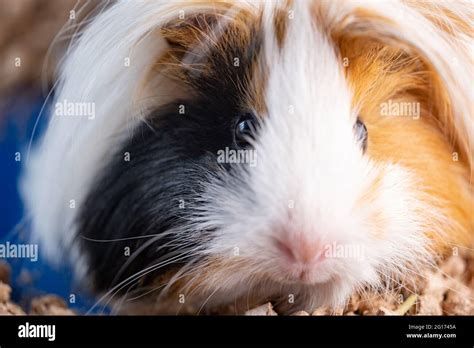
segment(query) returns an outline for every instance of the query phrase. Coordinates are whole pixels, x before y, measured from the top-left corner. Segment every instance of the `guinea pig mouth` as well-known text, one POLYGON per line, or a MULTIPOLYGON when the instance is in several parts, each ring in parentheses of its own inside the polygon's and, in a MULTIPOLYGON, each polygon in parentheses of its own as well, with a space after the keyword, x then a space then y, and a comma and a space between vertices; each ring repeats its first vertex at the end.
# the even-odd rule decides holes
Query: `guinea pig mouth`
POLYGON ((333 274, 327 264, 327 260, 322 260, 314 264, 307 264, 297 263, 288 265, 286 261, 281 267, 282 271, 272 277, 280 283, 294 285, 309 285, 307 286, 330 283, 333 278, 333 274))

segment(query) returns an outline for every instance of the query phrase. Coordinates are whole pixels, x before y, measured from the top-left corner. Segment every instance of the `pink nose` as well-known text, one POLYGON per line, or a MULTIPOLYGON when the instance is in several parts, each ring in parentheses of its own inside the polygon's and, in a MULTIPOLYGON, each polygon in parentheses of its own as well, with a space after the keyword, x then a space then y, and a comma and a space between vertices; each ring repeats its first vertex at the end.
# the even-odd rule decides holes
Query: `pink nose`
POLYGON ((275 243, 278 250, 289 263, 294 264, 299 264, 311 266, 316 264, 324 260, 325 256, 323 245, 320 241, 313 241, 301 236, 293 236, 284 240, 276 238, 275 243))

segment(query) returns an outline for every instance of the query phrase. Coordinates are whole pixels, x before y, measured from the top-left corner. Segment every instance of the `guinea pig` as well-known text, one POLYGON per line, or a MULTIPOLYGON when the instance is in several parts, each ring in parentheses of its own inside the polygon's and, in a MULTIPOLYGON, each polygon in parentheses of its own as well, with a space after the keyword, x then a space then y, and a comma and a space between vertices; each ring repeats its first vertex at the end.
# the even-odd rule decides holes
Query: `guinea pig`
POLYGON ((106 303, 121 304, 131 312, 166 313, 209 313, 234 303, 242 312, 249 303, 274 302, 281 314, 324 306, 337 309, 354 293, 368 288, 381 289, 388 283, 405 284, 424 267, 431 267, 454 248, 470 247, 474 233, 473 147, 474 141, 473 87, 473 10, 469 2, 365 1, 163 1, 119 1, 98 12, 76 36, 62 63, 45 133, 29 154, 20 185, 32 234, 44 256, 53 262, 73 264, 77 281, 106 303))

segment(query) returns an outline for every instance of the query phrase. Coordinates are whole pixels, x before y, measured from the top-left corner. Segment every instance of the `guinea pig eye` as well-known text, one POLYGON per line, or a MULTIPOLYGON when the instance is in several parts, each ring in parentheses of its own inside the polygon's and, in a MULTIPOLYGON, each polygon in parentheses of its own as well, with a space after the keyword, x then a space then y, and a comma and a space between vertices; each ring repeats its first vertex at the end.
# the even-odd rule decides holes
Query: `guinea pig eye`
POLYGON ((358 118, 354 126, 354 130, 356 138, 356 139, 359 143, 364 153, 366 151, 367 145, 368 132, 366 127, 364 123, 358 118))
POLYGON ((245 115, 240 116, 235 127, 234 135, 235 143, 238 147, 245 148, 251 145, 249 142, 254 138, 257 125, 257 121, 254 115, 250 113, 243 114, 245 115))

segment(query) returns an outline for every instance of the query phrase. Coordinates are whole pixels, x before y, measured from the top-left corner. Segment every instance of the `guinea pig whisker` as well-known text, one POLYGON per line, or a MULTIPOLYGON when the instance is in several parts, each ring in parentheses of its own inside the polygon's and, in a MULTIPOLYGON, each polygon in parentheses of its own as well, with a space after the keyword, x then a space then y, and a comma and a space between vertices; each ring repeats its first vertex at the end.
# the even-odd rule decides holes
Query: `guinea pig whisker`
MULTIPOLYGON (((126 279, 121 283, 118 284, 110 290, 99 300, 99 304, 104 297, 110 296, 108 300, 104 303, 103 308, 105 308, 122 289, 130 285, 133 285, 133 283, 142 277, 158 269, 167 265, 167 262, 161 262, 151 266, 150 265, 151 269, 145 268, 146 271, 142 270, 137 272, 126 279), (143 274, 140 273, 143 272, 143 274)), ((174 260, 169 263, 174 261, 174 260)))
MULTIPOLYGON (((128 277, 112 288, 103 295, 89 310, 86 314, 88 314, 97 307, 98 304, 102 302, 108 297, 112 294, 112 298, 123 288, 139 278, 144 276, 158 269, 178 260, 180 255, 179 255, 174 258, 159 262, 143 269, 128 277)), ((111 299, 109 299, 104 305, 105 307, 111 299)))
MULTIPOLYGON (((254 288, 254 283, 260 285, 258 286, 263 286, 260 279, 257 274, 249 272, 252 276, 245 278, 249 283, 249 287, 247 291, 248 296, 254 288)), ((197 274, 189 281, 187 285, 184 289, 188 289, 192 287, 195 282, 201 275, 199 271, 200 268, 204 269, 209 265, 207 264, 212 264, 212 260, 206 263, 202 263, 198 268, 192 271, 197 274)), ((221 287, 217 284, 210 294, 203 302, 197 314, 199 315, 205 307, 206 305, 221 287)), ((221 278, 235 273, 231 269, 227 269, 225 275, 221 274, 215 277, 220 279, 220 284, 224 284, 227 282, 221 278)), ((191 298, 195 292, 199 290, 198 288, 193 288, 189 294, 191 298)), ((241 267, 240 264, 234 264, 233 266, 241 271, 241 267)), ((265 267, 265 265, 260 264, 260 266, 265 267)), ((187 292, 187 290, 184 291, 187 292)))
POLYGON ((135 284, 130 284, 125 293, 118 302, 114 303, 111 309, 111 312, 114 313, 118 313, 119 310, 123 305, 124 300, 130 292, 131 291, 133 292, 132 288, 134 285, 135 284))
POLYGON ((249 280, 249 286, 248 286, 246 302, 247 310, 250 310, 250 296, 253 290, 254 285, 256 284, 259 279, 255 274, 252 274, 249 280))
MULTIPOLYGON (((171 257, 174 257, 175 255, 184 257, 185 258, 189 257, 187 253, 188 253, 188 249, 181 248, 186 246, 187 245, 183 244, 180 249, 173 250, 158 258, 158 261, 163 260, 165 261, 171 257)), ((144 249, 145 250, 148 245, 143 245, 142 247, 130 256, 129 260, 123 265, 115 278, 116 280, 120 274, 124 271, 129 264, 133 261, 132 257, 132 255, 135 259, 141 251, 142 253, 144 249)), ((169 247, 173 242, 171 241, 169 242, 159 246, 157 250, 169 247)), ((147 243, 151 245, 151 242, 147 243)))
POLYGON ((392 301, 399 302, 395 295, 394 295, 392 291, 397 292, 401 292, 402 288, 403 289, 409 292, 411 294, 416 295, 418 294, 414 291, 413 291, 404 284, 397 281, 392 277, 388 275, 386 275, 388 279, 389 279, 391 283, 387 283, 386 290, 386 291, 383 296, 388 296, 390 297, 392 301), (390 287, 394 285, 398 285, 397 287, 391 288, 390 287))
MULTIPOLYGON (((193 287, 195 282, 198 277, 202 276, 201 270, 207 267, 212 264, 212 260, 205 260, 207 261, 202 261, 194 268, 188 270, 184 269, 181 275, 172 277, 168 283, 162 294, 160 294, 160 297, 163 296, 170 287, 179 280, 187 276, 188 277, 192 276, 187 282, 185 287, 181 288, 184 293, 189 293, 189 288, 193 287)), ((181 268, 188 268, 190 267, 199 260, 191 260, 181 268)), ((193 291, 188 294, 192 295, 193 291)))
MULTIPOLYGON (((195 263, 199 261, 200 260, 195 259, 191 259, 183 265, 175 274, 165 285, 165 287, 162 291, 166 293, 172 286, 174 284, 179 280, 182 279, 190 274, 189 270, 195 263)), ((194 256, 200 255, 199 251, 194 253, 187 256, 191 258, 194 256)))
POLYGON ((148 235, 136 236, 128 237, 112 239, 98 239, 86 237, 81 235, 81 238, 87 241, 103 243, 112 242, 117 242, 131 240, 148 238, 152 238, 161 235, 159 234, 150 234, 152 235, 148 235))
MULTIPOLYGON (((436 265, 434 268, 435 271, 438 272, 445 277, 450 280, 455 281, 456 279, 451 276, 443 271, 442 270, 439 266, 436 265)), ((429 278, 426 274, 422 274, 415 271, 416 270, 408 269, 408 271, 415 274, 423 279, 427 279, 429 278)), ((465 294, 454 288, 450 287, 446 287, 446 289, 454 292, 455 293, 464 297, 466 295, 465 294)))
MULTIPOLYGON (((200 271, 204 269, 204 271, 208 265, 213 264, 211 260, 206 261, 208 262, 203 262, 197 267, 190 272, 190 275, 194 273, 194 276, 188 280, 186 285, 187 286, 183 287, 182 292, 187 294, 189 297, 193 297, 194 295, 198 290, 198 288, 193 286, 196 282, 202 275, 200 271)), ((182 304, 178 309, 177 314, 176 312, 177 316, 182 307, 182 304)), ((219 290, 217 286, 215 290, 219 290)))
MULTIPOLYGON (((188 249, 190 250, 183 249, 174 251, 166 254, 162 256, 159 260, 163 260, 163 262, 167 262, 165 261, 170 260, 170 255, 173 255, 173 253, 177 253, 179 254, 172 256, 174 257, 179 256, 179 258, 178 259, 174 259, 169 263, 176 262, 181 262, 181 261, 194 256, 198 255, 199 248, 195 248, 193 249, 188 249)), ((157 269, 153 269, 146 273, 141 276, 142 277, 149 273, 157 269)), ((166 247, 166 244, 170 244, 171 243, 167 243, 159 247, 166 247)), ((113 296, 120 291, 123 287, 121 287, 113 296)), ((121 272, 124 267, 125 265, 121 267, 121 272)), ((185 247, 185 244, 181 245, 185 247)), ((132 282, 135 280, 130 280, 132 282)), ((136 281, 138 281, 137 277, 136 281)), ((164 265, 160 266, 163 267, 164 265)))
MULTIPOLYGON (((174 262, 179 262, 185 259, 187 257, 185 256, 182 257, 178 257, 174 259, 168 261, 170 261, 171 262, 166 262, 166 260, 159 265, 157 265, 153 268, 148 270, 143 274, 138 275, 140 276, 135 276, 134 279, 129 279, 126 283, 122 285, 115 291, 113 293, 109 299, 103 306, 107 306, 109 302, 113 300, 113 299, 124 287, 128 286, 130 287, 134 285, 134 283, 138 282, 139 278, 143 277, 152 272, 157 270, 158 269, 174 262)), ((140 272, 142 271, 138 271, 135 275, 140 272)), ((125 295, 122 296, 126 296, 126 293, 125 295)), ((132 277, 134 276, 133 274, 132 277)), ((136 289, 139 290, 141 289, 136 289)))
MULTIPOLYGON (((160 239, 177 232, 173 229, 168 230, 168 231, 157 234, 151 239, 146 242, 133 252, 124 264, 119 270, 111 283, 113 284, 118 280, 125 270, 133 261, 138 256, 148 247, 152 244, 156 242, 160 239)), ((159 250, 170 246, 173 241, 163 244, 156 250, 159 250)), ((186 243, 184 243, 180 246, 186 246, 186 243)), ((184 237, 180 238, 184 240, 184 237)), ((178 241, 180 240, 178 237, 178 241)), ((176 240, 173 242, 177 242, 176 240)))
POLYGON ((135 290, 141 292, 140 294, 133 297, 130 297, 125 300, 128 302, 129 302, 137 300, 146 296, 165 287, 165 284, 161 284, 155 287, 148 287, 151 289, 147 290, 146 289, 148 288, 137 289, 135 290))
MULTIPOLYGON (((162 289, 160 294, 158 298, 161 296, 161 293, 165 293, 174 282, 188 275, 185 273, 176 278, 176 277, 179 273, 182 273, 187 271, 187 269, 184 269, 186 266, 191 267, 193 263, 197 262, 197 260, 190 260, 192 261, 186 263, 185 265, 181 267, 179 271, 174 275, 172 279, 177 278, 173 281, 171 279, 168 283, 164 283, 159 285, 155 287, 150 287, 150 290, 149 290, 142 294, 138 296, 131 298, 127 299, 127 301, 132 301, 138 299, 147 295, 155 291, 162 289)), ((200 254, 198 253, 193 253, 195 254, 189 254, 185 256, 187 257, 192 257, 200 254)))
MULTIPOLYGON (((112 281, 112 284, 115 284, 126 269, 133 261, 137 257, 148 247, 152 244, 156 242, 161 238, 164 236, 162 235, 155 235, 157 236, 149 240, 143 244, 136 250, 131 254, 127 260, 121 267, 112 281)), ((166 247, 166 243, 162 246, 162 247, 166 247)))
POLYGON ((212 297, 220 288, 217 286, 205 300, 200 307, 200 308, 197 313, 197 315, 200 315, 201 312, 205 306, 209 301, 212 297))

